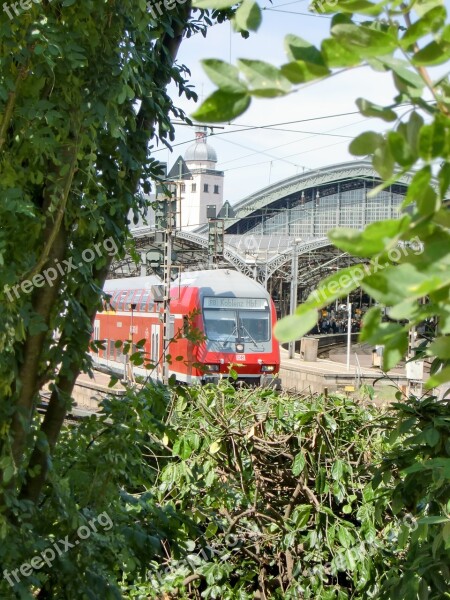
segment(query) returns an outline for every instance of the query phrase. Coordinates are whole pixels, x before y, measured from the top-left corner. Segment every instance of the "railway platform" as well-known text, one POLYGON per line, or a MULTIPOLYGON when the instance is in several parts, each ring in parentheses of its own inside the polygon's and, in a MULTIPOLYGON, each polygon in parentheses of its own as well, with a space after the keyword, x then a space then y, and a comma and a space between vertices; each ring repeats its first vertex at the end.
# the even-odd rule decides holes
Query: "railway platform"
MULTIPOLYGON (((332 340, 328 337, 319 343, 319 357, 314 361, 306 361, 301 358, 300 352, 295 353, 294 358, 290 360, 286 349, 281 348, 281 362, 280 375, 283 390, 304 393, 342 392, 353 395, 363 384, 375 387, 375 402, 382 404, 394 400, 397 391, 406 389, 408 382, 404 365, 392 370, 386 375, 378 368, 372 366, 372 347, 366 344, 352 343, 349 370, 346 365, 346 348, 341 339, 332 340)), ((119 382, 113 387, 109 388, 110 376, 95 369, 93 380, 86 373, 79 376, 74 392, 77 410, 97 411, 99 402, 108 394, 125 395, 125 390, 119 382)))
POLYGON ((290 359, 286 349, 281 348, 281 362, 280 375, 283 389, 306 393, 342 392, 350 394, 354 393, 363 385, 373 386, 375 390, 375 401, 382 403, 395 400, 395 392, 400 390, 405 391, 408 382, 404 366, 391 370, 388 374, 384 374, 379 367, 372 367, 372 347, 364 344, 352 343, 350 357, 350 366, 347 371, 347 360, 346 347, 342 344, 333 345, 329 343, 325 358, 320 356, 314 361, 306 361, 302 359, 300 353, 295 353, 294 358, 290 359))

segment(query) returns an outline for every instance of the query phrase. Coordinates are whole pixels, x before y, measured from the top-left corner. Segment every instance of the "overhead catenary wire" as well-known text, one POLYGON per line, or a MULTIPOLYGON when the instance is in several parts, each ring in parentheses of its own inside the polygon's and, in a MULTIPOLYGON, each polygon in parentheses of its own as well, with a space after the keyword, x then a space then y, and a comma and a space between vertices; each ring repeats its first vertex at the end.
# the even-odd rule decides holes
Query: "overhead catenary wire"
POLYGON ((332 19, 332 17, 330 16, 325 15, 321 15, 314 13, 295 12, 293 11, 280 10, 277 8, 263 7, 262 11, 263 10, 274 12, 303 16, 310 17, 328 19, 332 19))
MULTIPOLYGON (((237 129, 210 134, 206 137, 214 137, 226 135, 230 135, 234 133, 241 133, 253 130, 260 130, 267 129, 271 127, 275 127, 313 121, 333 118, 337 118, 350 115, 361 114, 360 111, 350 111, 350 112, 331 114, 333 115, 326 115, 284 122, 270 124, 268 125, 251 125, 235 124, 229 123, 230 126, 237 127, 241 127, 241 129, 237 129)), ((172 148, 188 144, 196 141, 196 137, 170 146, 172 148)), ((167 150, 166 145, 165 147, 153 150, 153 154, 167 150)), ((208 127, 207 123, 200 126, 208 127)), ((320 136, 320 133, 316 134, 320 136)))
MULTIPOLYGON (((290 145, 297 144, 303 142, 317 136, 314 134, 305 137, 281 144, 264 149, 265 153, 266 152, 290 145)), ((255 149, 252 153, 248 154, 232 159, 225 161, 221 161, 221 166, 234 162, 238 160, 242 160, 249 157, 260 153, 260 151, 255 149)), ((336 131, 340 129, 352 127, 361 123, 365 122, 366 119, 363 119, 334 128, 328 131, 336 131)), ((293 132, 297 133, 297 130, 283 130, 281 131, 293 132)), ((229 143, 235 143, 228 140, 223 140, 229 143)), ((302 168, 309 168, 302 165, 298 165, 302 168)))
MULTIPOLYGON (((301 152, 297 152, 282 158, 288 158, 292 156, 297 156, 302 154, 311 153, 320 150, 335 146, 342 144, 346 142, 346 140, 342 140, 336 143, 318 147, 318 148, 309 149, 301 152)), ((256 163, 252 163, 247 165, 241 165, 236 167, 232 167, 224 170, 226 172, 233 170, 255 166, 265 164, 272 161, 268 160, 266 161, 261 161, 256 163)), ((281 160, 280 158, 276 160, 281 160)))

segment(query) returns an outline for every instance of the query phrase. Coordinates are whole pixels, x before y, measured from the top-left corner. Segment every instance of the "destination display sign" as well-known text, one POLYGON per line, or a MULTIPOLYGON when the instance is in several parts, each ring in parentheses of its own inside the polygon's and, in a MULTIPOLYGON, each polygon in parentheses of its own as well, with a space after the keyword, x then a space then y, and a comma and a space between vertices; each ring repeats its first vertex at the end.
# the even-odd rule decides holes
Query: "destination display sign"
POLYGON ((257 310, 262 310, 266 309, 268 305, 266 300, 262 298, 248 298, 226 297, 205 297, 203 305, 205 309, 209 308, 224 309, 234 309, 257 310))

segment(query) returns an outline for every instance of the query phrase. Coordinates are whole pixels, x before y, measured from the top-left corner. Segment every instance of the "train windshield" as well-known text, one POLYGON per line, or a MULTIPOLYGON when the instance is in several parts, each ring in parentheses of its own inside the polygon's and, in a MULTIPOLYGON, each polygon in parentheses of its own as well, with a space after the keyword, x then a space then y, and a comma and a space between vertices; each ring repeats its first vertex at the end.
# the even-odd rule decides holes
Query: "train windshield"
POLYGON ((211 298, 205 298, 203 314, 206 336, 211 341, 233 342, 237 340, 248 342, 264 342, 270 340, 270 313, 268 304, 265 299, 211 298), (215 307, 222 304, 228 307, 215 307))
POLYGON ((209 309, 204 311, 204 319, 207 339, 214 341, 226 341, 227 339, 234 340, 235 337, 238 337, 237 330, 236 311, 209 309))

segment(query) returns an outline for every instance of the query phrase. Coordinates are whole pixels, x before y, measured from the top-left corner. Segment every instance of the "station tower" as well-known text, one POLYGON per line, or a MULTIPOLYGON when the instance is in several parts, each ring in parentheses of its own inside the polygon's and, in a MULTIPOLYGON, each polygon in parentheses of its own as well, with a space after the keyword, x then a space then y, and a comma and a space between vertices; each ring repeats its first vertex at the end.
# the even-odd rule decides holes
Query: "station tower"
POLYGON ((215 206, 216 215, 218 216, 223 204, 224 172, 216 169, 217 155, 213 147, 207 143, 207 128, 202 126, 196 128, 195 141, 186 151, 184 158, 180 156, 173 166, 169 174, 169 178, 177 179, 180 175, 183 181, 181 185, 181 228, 185 230, 191 230, 207 223, 207 206, 215 206))

